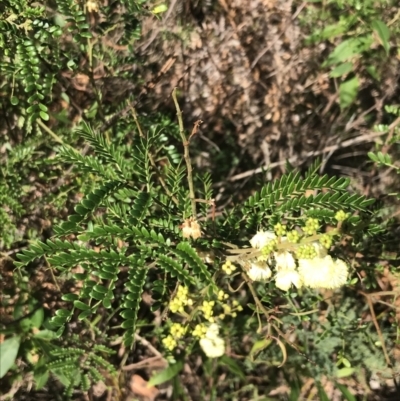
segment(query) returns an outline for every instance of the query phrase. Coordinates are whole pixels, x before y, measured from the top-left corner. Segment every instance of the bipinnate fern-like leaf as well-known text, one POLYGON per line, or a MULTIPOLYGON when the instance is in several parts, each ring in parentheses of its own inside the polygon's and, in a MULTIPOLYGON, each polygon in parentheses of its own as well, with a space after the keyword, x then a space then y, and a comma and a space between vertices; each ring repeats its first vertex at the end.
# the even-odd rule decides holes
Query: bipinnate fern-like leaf
POLYGON ((349 179, 314 175, 310 174, 304 179, 302 179, 300 173, 291 173, 284 175, 280 179, 268 184, 249 198, 245 203, 245 209, 279 214, 295 212, 301 210, 305 210, 319 208, 330 210, 337 210, 342 209, 356 211, 365 211, 374 201, 358 194, 350 194, 347 190, 349 183, 349 179), (321 191, 315 195, 310 191, 321 191))
POLYGON ((96 134, 88 124, 84 124, 82 128, 76 131, 77 134, 81 136, 88 141, 96 153, 96 155, 100 158, 110 167, 114 167, 114 171, 120 180, 125 180, 129 179, 129 173, 126 160, 125 160, 120 151, 117 150, 115 146, 107 142, 106 137, 100 134, 96 134))
POLYGON ((72 232, 80 232, 83 230, 77 225, 80 223, 90 214, 96 211, 98 207, 102 206, 110 195, 121 187, 124 183, 120 181, 108 181, 103 184, 97 189, 87 195, 84 198, 77 207, 77 214, 70 215, 67 221, 62 223, 54 228, 55 233, 59 236, 66 235, 72 232))
POLYGON ((124 320, 121 327, 125 329, 124 337, 123 335, 124 344, 128 347, 132 345, 135 340, 134 336, 135 336, 137 317, 144 285, 147 277, 147 268, 145 267, 145 263, 143 259, 134 258, 131 263, 128 277, 129 281, 125 286, 128 292, 125 296, 123 304, 123 309, 120 313, 124 320))
POLYGON ((168 188, 171 194, 174 195, 178 194, 183 185, 182 183, 184 179, 186 174, 186 170, 183 166, 179 165, 177 166, 171 165, 167 165, 164 170, 165 180, 168 186, 168 188))
POLYGON ((173 277, 176 277, 179 281, 184 283, 186 286, 193 285, 194 281, 187 270, 184 269, 183 265, 176 260, 168 256, 164 255, 159 255, 157 261, 159 266, 173 277))
POLYGON ((207 267, 198 255, 195 249, 187 242, 180 242, 173 251, 179 257, 188 264, 189 268, 192 269, 196 276, 200 278, 203 283, 210 284, 214 286, 215 284, 207 267))
POLYGON ((92 36, 89 30, 90 27, 86 20, 86 17, 84 11, 79 4, 72 0, 58 0, 56 4, 60 12, 68 22, 68 29, 73 35, 74 41, 79 43, 85 38, 91 38, 92 36))
POLYGON ((141 137, 140 137, 136 145, 132 148, 131 155, 132 159, 134 162, 134 173, 137 180, 141 183, 148 185, 152 182, 152 177, 155 172, 152 170, 151 165, 149 158, 150 146, 147 140, 141 137))
POLYGON ((115 375, 116 371, 113 365, 106 360, 103 355, 110 355, 115 353, 115 351, 101 344, 90 344, 81 342, 78 347, 59 347, 52 350, 51 355, 52 360, 48 361, 45 366, 48 371, 53 372, 56 376, 61 375, 67 380, 66 387, 64 391, 65 396, 69 396, 74 387, 79 386, 83 389, 87 389, 90 385, 104 379, 99 370, 107 370, 111 375, 115 375))
POLYGON ((55 239, 53 240, 49 240, 45 243, 40 241, 36 241, 36 242, 30 245, 29 249, 24 250, 22 253, 17 254, 17 257, 21 262, 16 261, 15 264, 17 267, 21 267, 33 261, 38 258, 48 255, 56 254, 62 250, 79 250, 80 248, 79 244, 72 243, 68 241, 63 241, 59 239, 55 239))
POLYGON ((122 239, 127 240, 132 240, 138 243, 142 243, 144 241, 150 241, 162 244, 166 242, 164 238, 161 233, 157 233, 155 230, 151 229, 150 231, 144 227, 138 228, 133 226, 131 227, 121 227, 117 225, 107 225, 103 224, 105 225, 94 226, 92 231, 87 231, 84 236, 85 240, 96 239, 103 238, 107 236, 116 236, 122 239))
POLYGON ((63 162, 71 164, 76 168, 82 171, 91 173, 103 178, 107 180, 113 180, 118 178, 114 170, 105 167, 96 157, 88 155, 84 156, 71 147, 67 146, 62 146, 59 151, 59 156, 63 162))

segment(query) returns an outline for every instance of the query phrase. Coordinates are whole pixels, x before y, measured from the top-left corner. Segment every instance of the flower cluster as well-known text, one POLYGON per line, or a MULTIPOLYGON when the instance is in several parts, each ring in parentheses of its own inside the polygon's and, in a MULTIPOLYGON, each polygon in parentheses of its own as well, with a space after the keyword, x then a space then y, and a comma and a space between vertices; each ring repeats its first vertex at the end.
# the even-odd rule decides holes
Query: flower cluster
POLYGON ((188 305, 190 306, 194 303, 193 302, 189 297, 188 299, 188 289, 187 287, 179 286, 177 290, 177 293, 175 297, 171 301, 169 305, 171 312, 176 313, 178 312, 183 313, 184 311, 184 307, 188 305))
POLYGON ((223 312, 218 316, 221 320, 225 319, 226 316, 230 316, 234 318, 237 316, 237 312, 235 311, 239 311, 239 312, 243 310, 243 307, 237 302, 239 301, 233 300, 231 305, 227 304, 228 303, 222 304, 223 312))
POLYGON ((207 357, 211 358, 215 358, 219 357, 223 355, 225 351, 225 343, 224 339, 219 336, 219 328, 217 324, 213 323, 207 329, 203 337, 199 341, 200 345, 207 357))
POLYGON ((222 266, 222 270, 228 275, 230 275, 236 270, 236 266, 232 264, 233 263, 229 260, 227 260, 222 266))
POLYGON ((162 340, 164 347, 170 351, 171 351, 176 348, 177 344, 177 340, 178 340, 183 337, 187 330, 187 327, 182 325, 179 323, 173 323, 170 329, 170 334, 162 340))
POLYGON ((200 308, 201 311, 203 312, 205 319, 209 321, 210 322, 214 322, 213 312, 213 308, 215 305, 215 301, 207 301, 205 300, 200 308))
MULTIPOLYGON (((237 311, 242 311, 243 309, 236 300, 229 302, 229 294, 220 289, 214 294, 215 300, 203 300, 199 306, 196 301, 189 296, 189 288, 179 285, 175 297, 170 301, 169 306, 172 313, 180 313, 185 320, 189 318, 191 321, 193 317, 202 321, 192 329, 189 324, 173 323, 170 327, 168 335, 162 341, 165 348, 171 352, 180 344, 179 340, 190 336, 200 340, 200 345, 207 356, 211 358, 215 358, 223 355, 225 348, 225 341, 218 335, 219 329, 216 320, 223 320, 226 316, 237 317, 237 311), (184 311, 186 306, 188 306, 188 310, 184 311)), ((226 264, 226 270, 231 272, 237 268, 230 262, 226 264)))
MULTIPOLYGON (((315 241, 289 247, 285 246, 279 247, 279 243, 285 245, 291 243, 296 244, 299 240, 299 236, 296 230, 289 232, 287 237, 279 237, 279 234, 286 232, 286 227, 278 223, 274 228, 276 233, 269 231, 259 231, 250 241, 253 248, 261 250, 261 256, 250 262, 250 267, 246 274, 254 281, 264 281, 269 279, 273 276, 276 286, 283 291, 287 291, 293 286, 299 288, 303 286, 314 288, 326 288, 331 289, 338 288, 346 283, 348 274, 348 265, 340 259, 333 259, 327 252, 333 242, 329 234, 322 234, 319 242, 315 241), (276 267, 274 276, 270 266, 276 267)), ((319 226, 318 220, 311 218, 306 221, 304 232, 309 235, 314 235, 319 226)))
POLYGON ((207 326, 203 323, 201 323, 196 325, 192 333, 193 336, 199 338, 203 338, 205 335, 207 331, 207 326))

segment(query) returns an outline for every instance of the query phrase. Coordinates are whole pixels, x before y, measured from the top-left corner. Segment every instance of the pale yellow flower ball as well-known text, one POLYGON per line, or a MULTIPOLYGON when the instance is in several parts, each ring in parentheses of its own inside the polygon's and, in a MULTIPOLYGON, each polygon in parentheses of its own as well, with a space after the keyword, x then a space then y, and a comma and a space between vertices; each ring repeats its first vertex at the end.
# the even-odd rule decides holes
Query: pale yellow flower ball
POLYGON ((254 281, 262 281, 266 280, 270 278, 272 274, 271 270, 266 263, 251 263, 251 266, 247 273, 250 279, 254 281))
POLYGON ((219 335, 219 328, 217 324, 211 324, 208 329, 204 337, 199 341, 200 345, 207 357, 212 358, 216 358, 222 356, 225 352, 225 342, 219 335))
POLYGON ((302 279, 299 273, 295 270, 294 269, 290 270, 284 269, 286 270, 279 270, 276 275, 275 280, 276 287, 284 291, 288 291, 291 286, 293 285, 299 289, 302 285, 302 279))
POLYGON ((299 259, 299 272, 303 280, 304 285, 313 288, 321 288, 332 289, 339 288, 346 283, 348 275, 348 267, 346 263, 340 259, 334 260, 330 255, 326 255, 324 258, 304 259, 299 259))
POLYGON ((280 251, 274 253, 274 257, 276 262, 276 267, 277 271, 284 270, 295 270, 296 268, 296 264, 295 260, 293 256, 290 252, 286 251, 280 251))
POLYGON ((264 247, 272 240, 277 238, 275 233, 271 231, 259 231, 250 241, 250 243, 253 248, 260 249, 264 247))

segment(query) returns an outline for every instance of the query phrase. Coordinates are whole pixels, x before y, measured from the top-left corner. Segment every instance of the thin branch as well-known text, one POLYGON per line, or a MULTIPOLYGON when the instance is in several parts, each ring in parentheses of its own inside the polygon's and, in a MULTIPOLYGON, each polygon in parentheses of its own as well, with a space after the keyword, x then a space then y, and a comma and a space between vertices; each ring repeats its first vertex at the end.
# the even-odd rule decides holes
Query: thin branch
MULTIPOLYGON (((190 142, 185 137, 183 121, 182 116, 182 112, 179 105, 177 98, 177 88, 173 88, 172 95, 177 113, 178 122, 179 126, 179 130, 183 144, 184 148, 184 156, 187 168, 187 177, 189 189, 189 194, 191 202, 192 214, 193 218, 196 218, 197 213, 196 210, 196 204, 194 188, 193 182, 192 167, 190 159, 189 146, 190 142)), ((191 137, 196 127, 196 122, 192 133, 191 137)))
MULTIPOLYGON (((229 178, 228 181, 232 182, 246 178, 256 174, 262 173, 269 169, 284 165, 288 162, 292 164, 308 158, 317 156, 327 152, 335 151, 339 149, 351 146, 359 143, 368 142, 374 142, 376 138, 381 136, 386 135, 386 132, 372 132, 347 140, 339 144, 335 145, 328 146, 323 149, 319 151, 314 151, 306 152, 303 156, 296 155, 286 160, 283 160, 259 167, 255 169, 244 172, 236 175, 229 178)), ((215 184, 215 187, 221 187, 225 182, 220 182, 215 184)))
POLYGON ((392 378, 394 382, 396 389, 400 390, 399 389, 399 385, 396 380, 396 376, 395 372, 393 368, 393 365, 388 354, 385 343, 385 340, 382 334, 380 327, 376 318, 375 312, 373 306, 371 298, 375 295, 373 294, 367 294, 361 291, 359 292, 366 298, 370 311, 372 320, 376 329, 381 345, 388 368, 392 371, 392 378))
POLYGON ((55 141, 63 145, 64 145, 64 143, 61 138, 57 135, 49 128, 39 119, 37 119, 36 122, 40 127, 44 129, 47 133, 51 135, 55 141))

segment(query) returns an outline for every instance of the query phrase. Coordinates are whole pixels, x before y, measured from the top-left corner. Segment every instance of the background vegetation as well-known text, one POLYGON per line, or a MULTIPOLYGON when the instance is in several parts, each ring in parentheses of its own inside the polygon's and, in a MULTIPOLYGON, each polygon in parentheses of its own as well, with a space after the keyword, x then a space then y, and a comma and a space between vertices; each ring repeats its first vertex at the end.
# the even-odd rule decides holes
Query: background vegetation
POLYGON ((306 400, 397 400, 399 396, 400 351, 399 200, 399 63, 400 13, 395 0, 363 1, 196 0, 163 2, 124 0, 93 1, 57 0, 52 1, 6 0, 0 4, 0 253, 0 357, 0 400, 306 400), (272 281, 252 283, 246 276, 247 263, 235 248, 248 253, 249 241, 259 229, 271 230, 282 221, 294 230, 304 226, 308 218, 317 218, 320 226, 315 235, 322 236, 338 225, 334 215, 339 209, 349 213, 329 252, 351 266, 348 281, 341 289, 279 290, 272 281), (222 358, 207 359, 192 331, 207 315, 202 301, 216 302, 215 311, 226 346, 222 358), (170 301, 177 299, 179 284, 189 288, 193 305, 186 305, 185 314, 174 313, 170 301), (189 325, 186 333, 171 350, 165 340, 178 323, 189 325), (228 257, 238 266, 231 275, 221 269, 228 257), (230 296, 227 302, 219 298, 219 290, 230 296))

